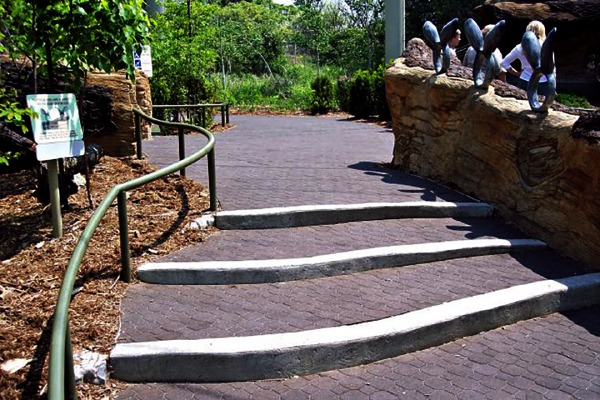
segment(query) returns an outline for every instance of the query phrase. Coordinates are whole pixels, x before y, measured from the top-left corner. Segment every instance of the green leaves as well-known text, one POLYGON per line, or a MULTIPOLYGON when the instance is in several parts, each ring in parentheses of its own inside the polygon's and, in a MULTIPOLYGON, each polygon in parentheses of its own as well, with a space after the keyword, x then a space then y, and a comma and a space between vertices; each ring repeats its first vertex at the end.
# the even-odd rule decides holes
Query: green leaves
POLYGON ((22 133, 27 133, 28 129, 26 123, 26 117, 32 117, 37 115, 33 110, 26 108, 21 108, 19 104, 16 100, 16 92, 13 90, 8 90, 5 88, 0 88, 0 120, 7 123, 20 127, 22 133))
MULTIPOLYGON (((18 57, 25 56, 32 60, 37 60, 40 75, 52 80, 58 66, 65 70, 74 80, 74 87, 79 87, 86 72, 95 69, 107 71, 122 69, 132 71, 129 65, 133 63, 132 51, 134 47, 147 43, 150 24, 141 0, 103 0, 99 1, 81 0, 49 0, 43 1, 9 0, 6 7, 0 8, 0 32, 7 32, 12 41, 5 41, 5 46, 11 55, 18 57)), ((130 79, 134 76, 131 72, 130 79)))

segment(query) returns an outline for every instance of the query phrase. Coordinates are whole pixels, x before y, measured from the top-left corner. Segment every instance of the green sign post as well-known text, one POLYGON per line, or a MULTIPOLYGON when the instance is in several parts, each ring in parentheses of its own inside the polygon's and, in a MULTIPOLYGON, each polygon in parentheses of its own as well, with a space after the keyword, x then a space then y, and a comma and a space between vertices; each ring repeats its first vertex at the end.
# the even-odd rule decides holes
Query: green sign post
POLYGON ((36 148, 36 155, 39 161, 47 161, 53 229, 54 238, 62 237, 62 222, 59 187, 58 182, 58 159, 62 158, 79 156, 84 154, 85 148, 75 95, 70 94, 49 94, 27 95, 27 106, 36 112, 37 117, 32 119, 32 126, 36 148))

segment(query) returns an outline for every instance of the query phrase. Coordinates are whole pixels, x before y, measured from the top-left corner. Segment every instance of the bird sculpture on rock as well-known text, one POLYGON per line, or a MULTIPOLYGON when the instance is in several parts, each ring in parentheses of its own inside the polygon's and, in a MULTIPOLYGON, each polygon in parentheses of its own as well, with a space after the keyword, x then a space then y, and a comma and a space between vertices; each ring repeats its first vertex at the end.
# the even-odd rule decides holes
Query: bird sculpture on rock
POLYGON ((553 102, 556 96, 556 79, 553 47, 557 30, 554 27, 550 32, 541 46, 537 38, 533 32, 525 32, 521 44, 526 57, 533 69, 533 73, 528 83, 527 90, 527 96, 531 109, 536 112, 544 113, 548 112, 549 107, 553 102), (538 84, 542 76, 546 77, 548 85, 547 93, 544 100, 541 105, 538 96, 538 84))
POLYGON ((494 77, 500 72, 501 68, 497 59, 493 55, 499 44, 505 30, 505 21, 501 20, 483 37, 482 31, 473 19, 468 19, 465 23, 464 27, 466 36, 469 43, 476 53, 473 65, 473 80, 476 87, 480 88, 487 89, 494 77))
POLYGON ((431 21, 426 21, 423 27, 423 31, 427 45, 433 50, 433 64, 437 75, 442 74, 446 72, 450 66, 451 50, 448 43, 453 37, 459 26, 458 17, 445 24, 440 33, 439 34, 435 25, 431 21))

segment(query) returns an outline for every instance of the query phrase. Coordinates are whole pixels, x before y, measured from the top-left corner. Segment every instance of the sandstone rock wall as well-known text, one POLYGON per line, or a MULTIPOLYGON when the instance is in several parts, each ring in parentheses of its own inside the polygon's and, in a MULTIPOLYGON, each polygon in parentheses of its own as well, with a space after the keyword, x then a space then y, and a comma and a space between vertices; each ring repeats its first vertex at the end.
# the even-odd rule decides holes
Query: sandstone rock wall
POLYGON ((501 216, 509 220, 534 237, 544 240, 551 246, 571 257, 582 260, 600 270, 600 145, 572 138, 571 129, 578 117, 555 110, 546 115, 531 112, 527 101, 496 96, 492 87, 487 91, 475 89, 471 81, 459 77, 435 76, 433 71, 417 67, 407 67, 400 57, 386 73, 386 92, 392 115, 392 124, 395 137, 394 164, 423 176, 446 182, 495 206, 501 216))
MULTIPOLYGON (((135 155, 136 151, 135 126, 134 114, 132 112, 133 107, 139 106, 144 112, 151 115, 152 106, 149 82, 145 74, 137 71, 135 83, 130 82, 123 73, 89 73, 85 93, 85 106, 84 125, 86 132, 85 143, 97 143, 103 147, 105 154, 118 157, 135 155)), ((150 123, 142 123, 142 137, 150 137, 151 128, 150 123)))

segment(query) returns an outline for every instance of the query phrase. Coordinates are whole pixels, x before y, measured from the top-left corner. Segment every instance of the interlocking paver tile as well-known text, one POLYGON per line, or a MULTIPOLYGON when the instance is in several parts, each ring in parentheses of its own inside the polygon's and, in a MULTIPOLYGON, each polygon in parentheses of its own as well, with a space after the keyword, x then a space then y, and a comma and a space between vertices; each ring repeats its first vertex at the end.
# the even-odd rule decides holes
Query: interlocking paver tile
MULTIPOLYGON (((394 315, 451 300, 541 279, 552 279, 584 272, 586 268, 551 251, 476 257, 328 278, 276 284, 191 287, 133 284, 124 299, 121 341, 215 337, 291 331, 353 323, 394 315)), ((366 365, 293 378, 252 382, 203 384, 129 384, 116 398, 121 399, 193 398, 198 399, 276 399, 401 398, 412 399, 600 398, 600 306, 538 318, 458 340, 433 348, 366 365)), ((226 210, 296 205, 428 200, 469 201, 469 197, 437 184, 382 166, 392 158, 393 134, 380 127, 327 118, 233 117, 234 129, 217 135, 217 172, 219 200, 226 210)), ((485 219, 433 219, 374 221, 281 230, 220 231, 205 242, 163 258, 172 261, 204 261, 302 257, 388 245, 494 237, 527 237, 497 218, 485 219)), ((163 166, 177 159, 176 138, 162 137, 144 143, 144 151, 155 165, 163 166)), ((187 169, 187 177, 207 183, 205 162, 187 169)), ((189 153, 205 141, 199 135, 185 140, 189 153)))

